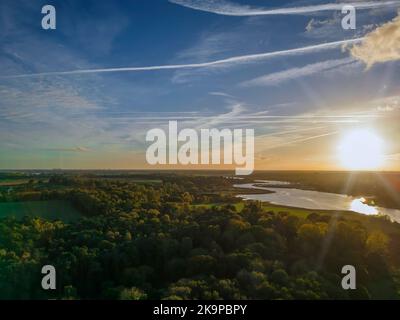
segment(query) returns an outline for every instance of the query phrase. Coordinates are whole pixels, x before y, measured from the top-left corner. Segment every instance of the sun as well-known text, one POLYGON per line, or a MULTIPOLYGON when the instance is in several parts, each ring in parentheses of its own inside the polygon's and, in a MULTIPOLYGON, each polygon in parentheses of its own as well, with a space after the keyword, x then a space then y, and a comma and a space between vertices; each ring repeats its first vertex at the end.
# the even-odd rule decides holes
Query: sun
POLYGON ((338 158, 344 168, 351 170, 366 170, 379 169, 383 164, 384 156, 383 152, 384 146, 384 142, 374 131, 367 129, 359 129, 350 132, 343 136, 342 140, 338 146, 338 158))

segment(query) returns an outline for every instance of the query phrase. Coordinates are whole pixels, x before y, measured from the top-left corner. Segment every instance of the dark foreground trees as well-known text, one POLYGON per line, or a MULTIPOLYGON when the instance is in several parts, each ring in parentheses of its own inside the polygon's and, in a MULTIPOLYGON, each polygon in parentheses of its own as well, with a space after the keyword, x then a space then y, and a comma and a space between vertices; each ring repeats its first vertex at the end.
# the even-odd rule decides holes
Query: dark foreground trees
POLYGON ((289 213, 266 212, 259 203, 248 203, 239 213, 234 205, 216 206, 198 206, 189 204, 200 196, 187 187, 167 183, 157 186, 118 184, 113 187, 102 181, 96 181, 89 187, 80 181, 78 186, 71 183, 71 190, 56 194, 74 202, 85 213, 85 217, 73 224, 30 218, 16 220, 9 218, 0 220, 0 298, 35 299, 53 298, 72 299, 329 299, 400 298, 400 226, 380 218, 339 215, 311 214, 307 217, 298 217, 289 213), (57 272, 57 289, 54 293, 41 290, 41 267, 47 264, 55 265, 57 272), (349 263, 357 268, 357 290, 347 292, 341 288, 341 268, 349 263))

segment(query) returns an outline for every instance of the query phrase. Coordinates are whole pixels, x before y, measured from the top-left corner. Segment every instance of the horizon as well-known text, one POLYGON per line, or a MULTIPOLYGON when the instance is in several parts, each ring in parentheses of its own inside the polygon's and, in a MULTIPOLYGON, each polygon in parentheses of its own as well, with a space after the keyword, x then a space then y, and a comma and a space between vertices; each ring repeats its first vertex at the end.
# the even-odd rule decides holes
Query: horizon
MULTIPOLYGON (((80 168, 70 169, 54 168, 40 169, 35 168, 31 169, 0 169, 0 173, 3 172, 21 172, 34 171, 73 172, 91 172, 96 171, 103 172, 110 171, 125 172, 129 171, 136 172, 146 172, 144 173, 153 172, 169 173, 182 172, 197 172, 214 173, 219 172, 234 173, 235 169, 181 169, 183 168, 175 169, 156 169, 152 168, 136 169, 120 169, 116 168, 110 169, 102 168, 104 169, 78 169, 80 168)), ((310 172, 333 173, 372 173, 376 174, 383 173, 387 173, 400 174, 400 170, 396 171, 386 170, 330 170, 294 169, 290 170, 270 169, 261 169, 259 170, 255 169, 250 175, 244 176, 240 176, 237 178, 243 178, 245 179, 259 172, 310 172)))

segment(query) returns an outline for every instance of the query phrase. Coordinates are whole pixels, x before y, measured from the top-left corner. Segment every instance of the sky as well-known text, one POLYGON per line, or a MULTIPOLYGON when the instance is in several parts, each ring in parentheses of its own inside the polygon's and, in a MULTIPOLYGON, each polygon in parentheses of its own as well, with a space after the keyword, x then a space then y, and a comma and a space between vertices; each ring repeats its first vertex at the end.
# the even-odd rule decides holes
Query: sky
POLYGON ((189 0, 116 0, 92 1, 64 0, 60 1, 4 0, 0 5, 0 169, 133 169, 150 168, 145 159, 147 131, 154 128, 167 128, 169 120, 177 120, 180 128, 251 128, 255 130, 255 161, 257 170, 340 170, 336 151, 342 138, 357 128, 372 130, 385 141, 383 170, 400 170, 400 71, 400 19, 398 15, 400 1, 330 1, 302 0, 298 1, 266 0, 251 1, 189 0), (56 8, 56 30, 43 30, 41 7, 48 3, 56 8), (342 6, 349 3, 356 7, 356 30, 342 29, 342 6))

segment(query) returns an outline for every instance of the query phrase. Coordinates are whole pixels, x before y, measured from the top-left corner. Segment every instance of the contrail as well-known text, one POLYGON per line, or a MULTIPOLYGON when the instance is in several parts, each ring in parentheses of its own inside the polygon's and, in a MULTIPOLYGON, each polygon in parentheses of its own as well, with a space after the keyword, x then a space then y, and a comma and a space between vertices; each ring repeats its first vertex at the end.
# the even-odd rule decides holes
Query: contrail
POLYGON ((385 7, 400 6, 400 1, 380 1, 358 2, 333 3, 317 5, 270 9, 258 8, 232 3, 225 1, 201 0, 169 0, 170 2, 178 5, 196 10, 218 14, 232 16, 245 16, 268 15, 282 15, 305 14, 327 11, 342 10, 343 6, 350 5, 358 9, 371 9, 385 7))
POLYGON ((352 57, 348 57, 342 59, 330 60, 309 64, 303 67, 298 67, 285 70, 257 77, 253 79, 244 81, 240 85, 245 87, 254 86, 265 86, 276 85, 282 83, 286 81, 304 77, 331 70, 337 67, 353 64, 356 60, 352 57))
POLYGON ((315 52, 339 47, 348 44, 356 43, 361 41, 365 38, 358 38, 338 41, 325 43, 292 49, 247 55, 237 56, 224 59, 201 63, 184 64, 164 65, 137 67, 102 68, 98 69, 86 69, 66 71, 62 71, 38 73, 25 74, 5 76, 0 76, 1 79, 26 78, 42 76, 72 75, 81 74, 103 73, 114 72, 133 72, 148 71, 169 70, 197 68, 203 68, 236 64, 247 63, 274 57, 289 55, 293 55, 311 52, 315 52))
POLYGON ((331 132, 323 134, 317 135, 299 139, 294 140, 274 145, 268 147, 263 149, 263 151, 288 145, 295 143, 299 143, 320 138, 329 136, 334 135, 339 133, 339 131, 333 131, 335 132, 331 132))

